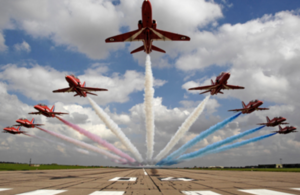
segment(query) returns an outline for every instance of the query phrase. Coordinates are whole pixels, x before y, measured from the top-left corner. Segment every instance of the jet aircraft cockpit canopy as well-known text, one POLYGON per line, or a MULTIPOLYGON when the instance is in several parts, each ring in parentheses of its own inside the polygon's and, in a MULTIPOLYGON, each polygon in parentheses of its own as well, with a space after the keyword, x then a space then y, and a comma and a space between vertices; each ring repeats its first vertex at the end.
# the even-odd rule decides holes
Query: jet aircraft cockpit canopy
POLYGON ((218 75, 220 76, 224 74, 224 72, 222 72, 218 75))
POLYGON ((73 74, 71 74, 71 76, 77 79, 79 79, 73 74))
POLYGON ((18 120, 25 120, 25 118, 21 118, 18 120))
POLYGON ((282 117, 279 117, 279 119, 282 119, 282 117))
POLYGON ((37 104, 40 106, 47 106, 44 104, 37 104))

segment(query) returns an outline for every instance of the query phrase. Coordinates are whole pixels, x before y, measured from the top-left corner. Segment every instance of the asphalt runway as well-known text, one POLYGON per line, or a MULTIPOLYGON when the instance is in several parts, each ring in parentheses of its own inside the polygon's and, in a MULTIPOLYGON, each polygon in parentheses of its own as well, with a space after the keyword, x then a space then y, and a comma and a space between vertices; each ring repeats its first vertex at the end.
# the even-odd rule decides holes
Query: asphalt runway
POLYGON ((280 172, 250 172, 228 171, 210 171, 179 169, 157 169, 153 170, 149 169, 82 169, 78 170, 46 170, 24 171, 0 171, 0 195, 13 195, 17 194, 24 195, 53 195, 57 194, 64 195, 127 195, 148 195, 153 194, 176 195, 184 194, 191 195, 247 195, 251 194, 262 195, 283 195, 300 194, 300 173, 280 172))

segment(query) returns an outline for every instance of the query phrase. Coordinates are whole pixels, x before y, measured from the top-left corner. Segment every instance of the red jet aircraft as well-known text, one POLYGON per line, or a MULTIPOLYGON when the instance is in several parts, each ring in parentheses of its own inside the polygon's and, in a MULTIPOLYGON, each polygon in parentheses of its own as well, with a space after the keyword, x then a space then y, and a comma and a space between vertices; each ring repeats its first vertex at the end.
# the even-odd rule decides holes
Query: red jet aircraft
POLYGON ((98 88, 86 87, 85 88, 86 83, 81 84, 80 80, 75 76, 73 75, 67 75, 65 78, 69 84, 70 87, 56 90, 53 91, 53 93, 76 92, 76 93, 74 96, 86 97, 88 95, 86 94, 96 95, 96 96, 98 95, 90 92, 91 91, 107 91, 107 89, 98 88))
POLYGON ((275 117, 271 120, 270 121, 269 117, 265 117, 267 118, 267 123, 261 123, 257 125, 264 125, 268 127, 274 127, 281 124, 290 124, 288 123, 284 123, 285 120, 286 122, 286 118, 282 117, 275 117))
POLYGON ((248 114, 256 110, 269 110, 269 108, 257 108, 263 104, 263 102, 259 100, 253 100, 255 101, 250 101, 246 106, 245 103, 242 101, 243 108, 242 109, 238 109, 228 110, 230 111, 234 111, 239 112, 237 111, 242 111, 243 114, 248 114))
POLYGON ((33 118, 30 122, 29 120, 24 118, 21 118, 15 121, 20 124, 14 125, 15 126, 23 126, 27 128, 33 128, 38 126, 42 126, 44 124, 34 124, 35 119, 33 118))
POLYGON ((13 127, 7 127, 2 130, 4 130, 3 133, 18 134, 27 133, 23 131, 19 131, 21 130, 21 127, 18 127, 17 129, 13 127))
POLYGON ((240 86, 228 85, 227 82, 228 78, 229 80, 230 75, 231 74, 227 72, 223 72, 218 76, 217 76, 215 81, 214 83, 212 79, 211 81, 212 85, 205 86, 192 88, 188 89, 190 90, 208 90, 201 93, 199 94, 203 94, 209 92, 212 94, 210 95, 216 95, 219 93, 223 94, 224 93, 220 91, 222 90, 239 89, 243 89, 245 88, 240 86))
POLYGON ((47 105, 43 104, 38 104, 34 106, 35 109, 39 111, 40 112, 32 112, 27 114, 32 114, 39 115, 41 114, 47 117, 55 117, 55 115, 69 114, 67 113, 57 112, 53 112, 55 111, 55 107, 54 104, 50 110, 47 105))
POLYGON ((295 132, 296 128, 292 126, 286 126, 286 127, 282 129, 282 128, 279 124, 279 131, 275 131, 276 133, 283 134, 288 134, 294 132, 292 133, 297 132, 296 130, 295 132))
POLYGON ((152 20, 152 8, 151 4, 149 0, 144 0, 143 4, 142 5, 142 20, 139 20, 138 25, 138 30, 136 30, 119 35, 105 39, 107 40, 104 41, 108 43, 113 42, 122 42, 143 41, 144 45, 132 51, 131 54, 142 51, 146 52, 148 54, 152 52, 152 50, 159 52, 166 53, 165 51, 151 44, 154 40, 159 41, 188 41, 191 39, 187 36, 173 33, 157 29, 157 24, 156 20, 152 20))

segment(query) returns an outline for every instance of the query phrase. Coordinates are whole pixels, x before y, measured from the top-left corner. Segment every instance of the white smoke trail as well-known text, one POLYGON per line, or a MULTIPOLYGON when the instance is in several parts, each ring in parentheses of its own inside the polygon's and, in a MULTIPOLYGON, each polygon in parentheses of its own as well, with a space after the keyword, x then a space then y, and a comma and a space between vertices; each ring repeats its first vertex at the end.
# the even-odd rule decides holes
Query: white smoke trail
POLYGON ((145 87, 144 91, 145 91, 144 99, 145 119, 146 127, 147 135, 146 133, 147 151, 147 160, 148 162, 152 160, 154 143, 154 136, 155 132, 154 119, 153 99, 154 93, 153 82, 153 78, 151 66, 150 55, 147 55, 146 58, 145 77, 145 87))
POLYGON ((211 96, 207 96, 194 110, 189 116, 183 123, 179 128, 176 133, 165 147, 163 150, 161 150, 159 154, 155 157, 154 161, 157 162, 158 162, 170 152, 171 150, 178 142, 189 129, 193 124, 202 112, 204 109, 206 104, 210 97, 211 96))
POLYGON ((98 153, 110 158, 115 161, 118 160, 116 161, 127 163, 127 160, 120 157, 116 155, 112 154, 107 151, 97 147, 91 145, 81 141, 73 139, 73 138, 51 131, 38 127, 37 128, 51 135, 66 141, 72 143, 76 145, 87 149, 98 153))
POLYGON ((138 162, 142 162, 143 160, 142 156, 141 155, 138 151, 137 149, 125 135, 123 132, 113 120, 105 113, 103 109, 96 104, 91 98, 87 97, 90 103, 94 109, 96 113, 99 117, 105 124, 120 140, 130 152, 134 155, 138 162))

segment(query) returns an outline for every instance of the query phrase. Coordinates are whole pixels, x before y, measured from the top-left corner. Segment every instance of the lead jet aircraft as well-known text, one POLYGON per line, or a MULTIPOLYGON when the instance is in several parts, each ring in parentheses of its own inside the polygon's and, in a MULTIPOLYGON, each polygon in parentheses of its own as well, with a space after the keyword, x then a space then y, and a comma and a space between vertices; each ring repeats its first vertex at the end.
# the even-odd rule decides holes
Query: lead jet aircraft
POLYGON ((267 117, 267 123, 261 123, 257 125, 264 125, 268 127, 274 127, 281 124, 290 124, 288 123, 284 123, 285 120, 286 122, 286 118, 282 117, 274 117, 271 121, 267 115, 266 119, 267 117))
POLYGON ((139 20, 138 25, 138 29, 133 31, 122 34, 116 36, 110 37, 105 40, 106 43, 117 42, 126 42, 139 41, 143 41, 143 46, 140 47, 132 51, 131 54, 142 51, 146 52, 148 54, 152 52, 152 50, 159 52, 166 53, 165 51, 151 44, 154 41, 188 41, 191 39, 187 36, 173 33, 157 29, 157 24, 156 20, 152 20, 152 8, 151 4, 149 0, 144 0, 143 4, 142 5, 142 20, 139 20))
POLYGON ((245 88, 241 86, 229 85, 227 83, 228 78, 229 80, 230 74, 229 72, 221 72, 216 78, 214 83, 212 79, 211 81, 212 85, 197 87, 188 89, 191 90, 208 90, 201 93, 199 94, 203 94, 209 92, 212 94, 210 95, 217 95, 218 93, 222 94, 224 93, 220 91, 223 90, 230 90, 239 89, 243 89, 245 88))
POLYGON ((33 128, 38 126, 42 126, 44 124, 34 124, 35 119, 33 118, 30 122, 29 120, 24 118, 21 118, 15 121, 20 124, 14 125, 15 126, 23 126, 27 128, 33 128))
POLYGON ((279 131, 275 131, 276 133, 283 134, 288 134, 294 132, 292 133, 297 132, 295 127, 291 126, 287 126, 284 128, 282 128, 279 124, 279 131))
POLYGON ((2 130, 4 130, 3 133, 18 134, 27 133, 23 131, 19 131, 21 130, 21 127, 18 127, 17 129, 13 127, 6 127, 2 130))
POLYGON ((56 115, 69 114, 67 113, 57 112, 53 112, 55 111, 55 107, 54 104, 50 110, 50 107, 49 109, 47 105, 43 104, 38 104, 34 106, 35 109, 39 111, 40 112, 31 112, 27 114, 41 115, 39 114, 41 114, 47 117, 55 117, 56 115))
POLYGON ((251 113, 256 110, 269 110, 269 108, 259 108, 259 105, 260 107, 263 103, 262 101, 258 100, 252 100, 254 101, 250 101, 246 106, 245 104, 242 100, 242 104, 243 108, 241 109, 236 109, 230 110, 228 111, 233 111, 237 112, 241 111, 243 114, 247 114, 251 113))
POLYGON ((86 87, 86 83, 81 84, 80 79, 73 75, 67 75, 65 78, 69 84, 69 87, 67 88, 60 89, 52 91, 54 92, 52 93, 57 93, 72 92, 76 92, 76 94, 74 96, 86 97, 88 93, 89 94, 97 96, 98 95, 90 92, 91 91, 109 91, 106 89, 98 88, 86 87))

